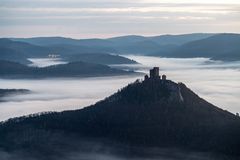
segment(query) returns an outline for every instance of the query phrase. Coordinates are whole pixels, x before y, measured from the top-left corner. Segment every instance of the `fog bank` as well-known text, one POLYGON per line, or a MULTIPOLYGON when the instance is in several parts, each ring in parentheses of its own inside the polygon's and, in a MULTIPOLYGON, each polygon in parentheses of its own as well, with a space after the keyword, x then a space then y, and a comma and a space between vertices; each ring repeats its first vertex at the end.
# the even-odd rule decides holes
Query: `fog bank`
POLYGON ((134 81, 139 77, 133 76, 116 76, 114 77, 109 77, 87 78, 80 78, 52 79, 30 80, 18 80, 0 79, 0 88, 21 88, 28 89, 33 92, 31 94, 17 95, 13 95, 1 98, 6 102, 0 102, 0 121, 5 120, 9 118, 35 113, 49 111, 59 111, 77 109, 90 105, 112 94, 129 83, 134 81))
MULTIPOLYGON (((8 96, 3 98, 6 102, 0 102, 0 121, 10 118, 18 116, 46 111, 57 111, 79 109, 94 103, 110 95, 119 89, 134 81, 138 78, 144 78, 140 76, 116 76, 112 77, 82 78, 50 79, 32 80, 26 79, 16 80, 0 79, 0 88, 6 89, 7 88, 20 88, 32 90, 32 94, 8 96)), ((240 82, 240 62, 229 62, 213 61, 206 58, 189 58, 187 59, 171 58, 147 57, 145 56, 127 56, 127 57, 141 63, 136 65, 118 65, 113 67, 118 67, 147 73, 150 68, 154 66, 160 66, 160 74, 166 74, 168 79, 170 79, 176 82, 183 82, 197 94, 211 103, 217 106, 227 110, 233 113, 240 112, 240 82)), ((38 58, 39 66, 53 65, 53 62, 46 63, 45 59, 41 62, 38 58)), ((64 63, 61 60, 60 63, 64 63)))

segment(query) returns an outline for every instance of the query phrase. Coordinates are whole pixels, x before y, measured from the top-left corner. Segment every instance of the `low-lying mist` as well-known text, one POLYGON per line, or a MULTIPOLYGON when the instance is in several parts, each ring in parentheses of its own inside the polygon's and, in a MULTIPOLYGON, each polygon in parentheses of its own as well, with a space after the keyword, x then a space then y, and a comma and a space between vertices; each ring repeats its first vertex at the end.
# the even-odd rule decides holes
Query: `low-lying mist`
MULTIPOLYGON (((32 90, 31 94, 22 95, 8 96, 3 98, 4 102, 0 102, 0 121, 10 118, 45 111, 57 111, 77 109, 90 105, 110 95, 119 89, 141 77, 137 76, 116 76, 112 77, 84 78, 48 79, 33 80, 25 79, 0 79, 0 88, 20 88, 32 90)), ((125 69, 133 69, 141 72, 148 73, 149 68, 156 66, 160 66, 160 74, 166 74, 168 79, 178 82, 182 82, 203 98, 216 105, 233 113, 240 112, 239 100, 240 94, 240 62, 229 62, 213 61, 206 58, 191 58, 187 59, 169 58, 164 58, 140 56, 126 56, 129 58, 135 60, 142 64, 132 65, 119 65, 113 67, 121 67, 125 69)), ((38 61, 38 65, 40 66, 52 64, 52 62, 46 63, 46 59, 44 62, 38 61)))
POLYGON ((29 64, 29 66, 38 67, 45 67, 51 65, 66 64, 67 62, 62 60, 61 58, 31 58, 27 59, 29 60, 33 63, 29 64))
POLYGON ((12 80, 0 79, 0 88, 23 88, 31 90, 31 94, 18 95, 12 96, 3 97, 2 100, 6 102, 0 103, 0 120, 5 120, 12 117, 20 116, 39 112, 52 111, 59 111, 77 109, 90 105, 112 94, 129 83, 135 81, 137 77, 125 76, 119 76, 114 77, 86 78, 73 79, 69 78, 65 79, 53 79, 31 80, 12 80))
POLYGON ((60 149, 60 146, 53 146, 54 149, 50 149, 50 152, 46 152, 45 154, 38 153, 37 151, 27 153, 25 150, 19 150, 11 152, 3 151, 0 150, 0 159, 3 160, 63 160, 177 160, 181 159, 188 160, 220 160, 229 159, 236 160, 232 157, 223 156, 219 154, 215 154, 206 152, 196 152, 171 148, 144 147, 129 146, 119 145, 116 143, 110 146, 109 144, 90 141, 88 142, 82 140, 81 143, 77 146, 78 141, 72 142, 70 148, 64 148, 60 149), (71 147, 76 146, 72 149, 71 147))

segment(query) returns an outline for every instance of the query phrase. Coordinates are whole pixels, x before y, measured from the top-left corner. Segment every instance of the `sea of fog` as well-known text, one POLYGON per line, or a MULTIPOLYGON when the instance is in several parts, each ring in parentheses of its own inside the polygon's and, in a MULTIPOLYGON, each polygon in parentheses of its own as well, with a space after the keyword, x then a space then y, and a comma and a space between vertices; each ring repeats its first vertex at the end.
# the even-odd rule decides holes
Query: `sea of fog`
MULTIPOLYGON (((0 103, 0 121, 10 118, 35 113, 49 111, 57 111, 77 109, 90 105, 110 95, 129 83, 133 82, 138 78, 143 78, 138 76, 117 76, 113 77, 83 78, 48 79, 34 80, 24 79, 18 80, 0 79, 0 88, 7 88, 28 89, 32 91, 30 94, 22 95, 13 95, 5 97, 3 102, 0 103)), ((151 57, 143 56, 134 56, 128 55, 127 57, 141 63, 136 65, 116 65, 112 67, 119 67, 125 69, 129 69, 147 73, 149 69, 154 66, 160 66, 160 74, 166 74, 168 79, 178 82, 183 82, 196 93, 213 104, 229 111, 233 113, 240 112, 240 62, 229 62, 213 61, 206 58, 192 58, 188 59, 168 58, 151 57)), ((50 59, 30 59, 35 63, 32 65, 41 67, 49 65, 66 63, 58 59, 54 61, 50 59)))

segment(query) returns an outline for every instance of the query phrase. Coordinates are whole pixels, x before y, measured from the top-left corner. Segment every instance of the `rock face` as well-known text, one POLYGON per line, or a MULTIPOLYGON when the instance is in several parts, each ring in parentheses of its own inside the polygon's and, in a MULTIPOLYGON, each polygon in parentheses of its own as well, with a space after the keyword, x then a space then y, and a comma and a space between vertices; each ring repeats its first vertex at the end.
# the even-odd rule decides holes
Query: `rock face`
POLYGON ((169 80, 154 79, 154 80, 137 81, 127 86, 111 96, 93 105, 80 110, 71 111, 67 111, 59 113, 51 113, 38 116, 24 117, 11 120, 0 125, 0 147, 10 149, 24 149, 47 150, 49 153, 53 148, 57 148, 55 144, 65 144, 67 138, 74 137, 73 143, 77 143, 77 140, 83 139, 93 138, 97 140, 102 139, 107 139, 113 142, 120 142, 127 145, 133 145, 145 147, 153 146, 156 147, 170 147, 200 151, 207 151, 239 156, 240 136, 240 118, 213 105, 198 96, 194 93, 182 83, 175 83, 169 80), (51 146, 50 148, 45 146, 51 146))

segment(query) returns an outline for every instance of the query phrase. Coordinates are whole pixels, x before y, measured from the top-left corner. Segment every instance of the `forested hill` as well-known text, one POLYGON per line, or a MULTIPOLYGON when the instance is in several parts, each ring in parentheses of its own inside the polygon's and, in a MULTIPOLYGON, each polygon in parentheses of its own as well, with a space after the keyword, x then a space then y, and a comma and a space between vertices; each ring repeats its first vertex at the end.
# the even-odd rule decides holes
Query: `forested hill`
MULTIPOLYGON (((211 58, 217 60, 227 61, 232 60, 230 61, 240 60, 239 48, 240 40, 240 34, 230 33, 220 33, 216 34, 202 33, 192 33, 194 34, 172 35, 165 35, 148 37, 132 35, 117 37, 106 39, 72 39, 61 37, 48 37, 24 38, 0 39, 0 52, 2 52, 5 56, 9 49, 22 54, 18 54, 19 55, 31 57, 45 57, 49 54, 57 54, 67 59, 71 60, 75 58, 79 59, 88 60, 91 62, 97 62, 101 54, 106 54, 101 57, 101 59, 106 64, 112 64, 118 62, 114 64, 126 63, 130 64, 134 61, 127 60, 126 58, 117 56, 110 55, 110 53, 119 54, 154 55, 153 56, 186 58, 201 57, 211 58)), ((17 54, 13 53, 12 53, 14 57, 17 54)), ((1 53, 0 58, 1 60, 1 53)))
POLYGON ((219 34, 203 39, 189 42, 180 46, 176 48, 170 52, 164 52, 166 53, 161 52, 154 54, 168 57, 193 58, 194 57, 202 57, 211 58, 215 60, 229 61, 236 60, 240 60, 240 34, 229 34, 225 33, 227 34, 219 34))
MULTIPOLYGON (((94 46, 94 44, 89 45, 91 46, 84 45, 64 44, 60 44, 50 45, 53 38, 48 38, 50 39, 45 41, 45 42, 49 42, 49 44, 45 46, 41 46, 24 42, 16 41, 5 38, 0 38, 0 60, 4 60, 16 62, 24 64, 27 64, 32 63, 27 59, 30 58, 48 58, 48 55, 54 54, 55 55, 70 62, 81 61, 90 63, 105 64, 129 64, 138 63, 134 61, 118 55, 109 54, 112 53, 117 53, 113 51, 108 51, 108 49, 104 49, 109 47, 107 46, 94 46)), ((93 41, 89 41, 92 42, 93 44, 93 41)))
POLYGON ((65 59, 65 60, 70 62, 77 61, 81 61, 91 63, 102 64, 106 65, 121 64, 137 64, 137 62, 124 57, 118 55, 114 55, 102 53, 101 54, 97 53, 91 53, 89 54, 79 54, 69 55, 63 58, 65 59))
POLYGON ((13 62, 5 61, 0 61, 0 77, 3 78, 38 78, 59 77, 83 77, 102 76, 123 75, 129 74, 133 74, 135 72, 126 71, 109 67, 105 65, 91 63, 81 62, 73 62, 65 64, 55 65, 41 68, 37 67, 31 67, 17 63, 13 62))
POLYGON ((209 103, 195 94, 182 83, 175 83, 169 80, 164 81, 159 80, 147 80, 143 82, 137 81, 127 86, 111 96, 91 106, 79 110, 56 113, 50 113, 38 116, 24 117, 10 120, 0 125, 0 148, 8 152, 16 152, 19 150, 33 154, 46 156, 63 155, 76 150, 79 154, 89 151, 96 151, 96 147, 95 143, 102 142, 101 147, 108 144, 104 142, 114 142, 114 144, 120 143, 125 146, 152 147, 169 148, 179 148, 193 151, 210 152, 218 154, 225 154, 225 157, 229 156, 240 157, 239 147, 240 143, 240 118, 231 113, 223 110, 209 103))

